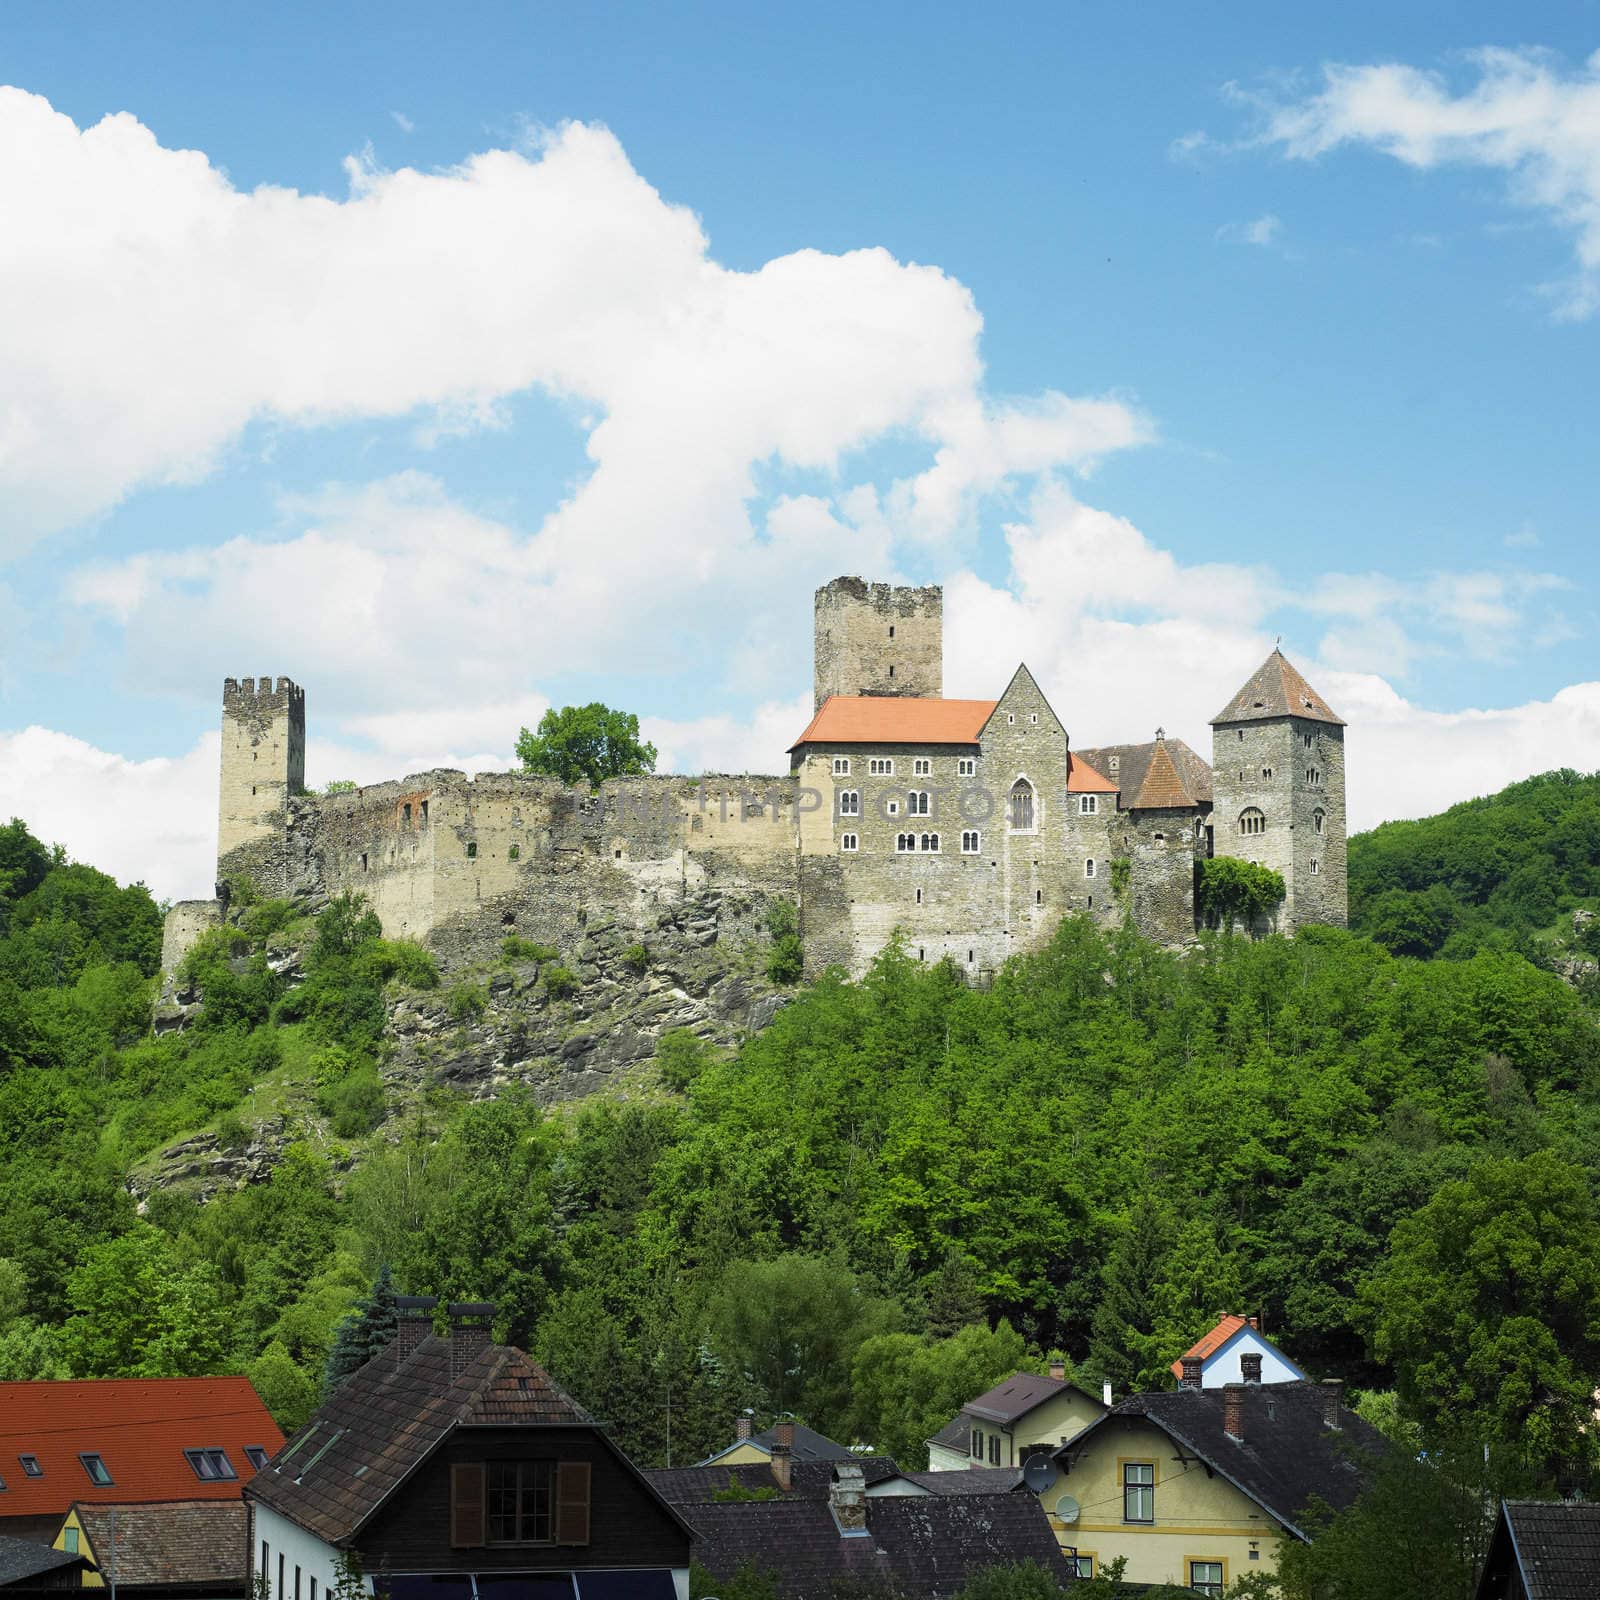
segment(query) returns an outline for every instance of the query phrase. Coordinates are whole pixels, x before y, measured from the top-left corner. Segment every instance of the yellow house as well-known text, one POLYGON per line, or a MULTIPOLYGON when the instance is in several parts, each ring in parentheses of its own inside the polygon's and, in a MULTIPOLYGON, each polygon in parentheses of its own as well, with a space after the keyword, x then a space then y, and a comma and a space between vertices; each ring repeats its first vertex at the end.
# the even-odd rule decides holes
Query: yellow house
POLYGON ((113 1580, 119 1595, 181 1589, 201 1600, 245 1595, 248 1560, 248 1516, 242 1501, 207 1499, 116 1504, 74 1502, 52 1541, 55 1549, 82 1556, 89 1564, 81 1574, 81 1587, 103 1589, 113 1580))
POLYGON ((1049 1376, 1019 1372, 971 1402, 929 1442, 929 1467, 932 1472, 981 1467, 1021 1467, 1031 1455, 1055 1449, 1105 1414, 1106 1406, 1065 1380, 1063 1363, 1053 1363, 1049 1376))
POLYGON ((1342 1406, 1342 1384, 1296 1382, 1183 1388, 1131 1396, 1052 1453, 1055 1476, 1046 1484, 1032 1484, 1063 1547, 1077 1560, 1080 1577, 1098 1575, 1114 1558, 1125 1557, 1127 1582, 1179 1585, 1218 1596, 1245 1573, 1274 1571, 1285 1539, 1310 1539, 1307 1509, 1315 1499, 1338 1511, 1359 1496, 1372 1463, 1390 1447, 1381 1435, 1342 1406))
POLYGON ((737 1421, 735 1441, 696 1465, 702 1466, 771 1465, 776 1446, 779 1454, 786 1450, 792 1461, 851 1460, 856 1455, 849 1448, 799 1423, 781 1422, 762 1432, 752 1432, 750 1418, 740 1417, 737 1421))

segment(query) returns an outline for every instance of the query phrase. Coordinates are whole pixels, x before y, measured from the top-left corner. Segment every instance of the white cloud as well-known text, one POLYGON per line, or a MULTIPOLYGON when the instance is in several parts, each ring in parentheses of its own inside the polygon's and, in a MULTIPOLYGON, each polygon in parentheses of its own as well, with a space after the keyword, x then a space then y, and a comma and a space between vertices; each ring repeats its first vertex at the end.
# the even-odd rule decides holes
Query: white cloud
POLYGON ((1294 158, 1311 159, 1344 145, 1364 143, 1422 171, 1451 164, 1505 172, 1512 201, 1541 212, 1575 237, 1576 269, 1569 281, 1552 287, 1562 316, 1585 317, 1600 307, 1600 51, 1571 71, 1549 52, 1531 49, 1484 49, 1468 57, 1477 66, 1477 82, 1456 93, 1442 75, 1398 63, 1325 66, 1320 93, 1289 103, 1264 104, 1265 122, 1261 137, 1294 158))
POLYGON ((389 115, 398 128, 404 133, 409 135, 414 132, 415 124, 413 120, 398 110, 392 110, 389 115))
POLYGON ((648 591, 694 546, 711 560, 749 530, 743 512, 758 462, 832 472, 844 455, 892 432, 926 441, 953 482, 911 493, 920 537, 942 537, 967 491, 1009 472, 1059 466, 1136 439, 1141 427, 1117 402, 1079 402, 1054 394, 999 407, 982 395, 978 313, 967 290, 935 268, 900 263, 879 248, 834 255, 803 249, 746 273, 719 267, 694 216, 649 187, 605 128, 570 124, 523 150, 489 150, 446 172, 380 171, 369 154, 347 161, 349 193, 342 201, 267 186, 243 194, 199 152, 165 150, 135 117, 119 113, 83 131, 33 94, 0 88, 0 303, 29 306, 29 315, 0 321, 0 496, 10 545, 99 513, 142 484, 191 481, 209 471, 252 418, 296 426, 417 414, 424 434, 495 422, 503 398, 535 387, 594 411, 586 445, 593 470, 544 527, 546 576, 603 539, 614 554, 609 586, 648 591))
POLYGON ((1281 219, 1274 214, 1268 213, 1247 222, 1237 222, 1225 224, 1217 231, 1219 241, 1240 243, 1265 248, 1273 246, 1277 241, 1282 229, 1281 219))

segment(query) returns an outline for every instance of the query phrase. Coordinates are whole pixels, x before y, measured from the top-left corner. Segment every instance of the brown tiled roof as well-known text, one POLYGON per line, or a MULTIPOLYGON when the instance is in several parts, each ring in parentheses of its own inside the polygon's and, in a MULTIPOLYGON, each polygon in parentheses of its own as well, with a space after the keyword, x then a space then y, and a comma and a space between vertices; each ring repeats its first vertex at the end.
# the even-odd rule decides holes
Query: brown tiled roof
POLYGON ((188 1500, 151 1504, 79 1504, 74 1507, 98 1569, 105 1576, 113 1563, 117 1585, 179 1585, 234 1586, 242 1593, 247 1577, 249 1528, 246 1507, 239 1501, 188 1500), (111 1518, 115 1514, 114 1541, 111 1518))
MULTIPOLYGON (((1074 752, 1110 778, 1124 796, 1124 809, 1131 805, 1131 798, 1139 793, 1157 746, 1152 742, 1089 748, 1074 752)), ((1210 805, 1212 798, 1212 775, 1210 765, 1181 739, 1168 736, 1165 740, 1168 752, 1178 768, 1185 785, 1197 804, 1210 805)))
MULTIPOLYGON (((681 1506, 709 1503, 732 1486, 755 1492, 778 1490, 771 1468, 766 1462, 734 1465, 702 1465, 688 1468, 646 1469, 643 1477, 670 1503, 681 1506)), ((791 1465, 791 1487, 786 1497, 826 1500, 830 1493, 834 1463, 830 1460, 795 1461, 791 1465)), ((859 1456, 851 1458, 862 1470, 864 1482, 869 1485, 901 1475, 896 1462, 890 1457, 859 1456)))
POLYGON ((1206 1334, 1171 1364, 1171 1370, 1176 1377, 1182 1378, 1182 1362, 1185 1357, 1197 1357, 1203 1360, 1217 1351, 1240 1330, 1248 1326, 1248 1318, 1230 1313, 1225 1316, 1206 1334))
MULTIPOLYGON (((1600 1590, 1600 1503, 1511 1501, 1503 1503, 1502 1524, 1511 1535, 1512 1555, 1528 1600, 1591 1600, 1600 1590)), ((1497 1527, 1494 1542, 1497 1547, 1503 1542, 1497 1527)), ((1506 1592, 1490 1589, 1486 1583, 1479 1593, 1506 1592)))
POLYGON ((825 701, 791 749, 813 743, 827 745, 859 743, 882 744, 974 744, 998 702, 991 700, 965 700, 880 696, 834 696, 825 701))
POLYGON ((973 1573, 987 1566, 1035 1561, 1060 1584, 1072 1579, 1042 1506, 1033 1495, 1005 1493, 967 1496, 886 1496, 867 1499, 867 1532, 863 1535, 842 1535, 827 1502, 811 1499, 696 1505, 692 1517, 700 1536, 694 1558, 718 1580, 728 1581, 746 1562, 772 1573, 777 1593, 786 1600, 813 1600, 840 1579, 854 1579, 889 1588, 921 1600, 940 1600, 959 1591, 973 1573))
POLYGON ((1158 738, 1142 784, 1129 809, 1192 809, 1196 803, 1181 775, 1164 738, 1158 738))
POLYGON ((394 1343, 351 1376, 250 1485, 249 1495, 332 1544, 350 1538, 455 1426, 463 1424, 593 1426, 592 1419, 538 1366, 517 1349, 490 1344, 478 1353, 459 1377, 451 1376, 451 1342, 430 1335, 405 1357, 394 1343))
POLYGON ((1275 650, 1221 713, 1212 719, 1213 725, 1262 720, 1287 716, 1344 726, 1343 722, 1279 650, 1275 650))

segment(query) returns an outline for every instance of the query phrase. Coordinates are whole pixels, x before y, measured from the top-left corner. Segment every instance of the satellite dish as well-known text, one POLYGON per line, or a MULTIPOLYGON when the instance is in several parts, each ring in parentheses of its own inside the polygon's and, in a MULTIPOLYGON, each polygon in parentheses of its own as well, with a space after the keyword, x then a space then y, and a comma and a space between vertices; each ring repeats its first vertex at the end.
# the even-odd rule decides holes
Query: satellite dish
POLYGON ((1076 1498, 1070 1495, 1062 1495, 1056 1503, 1054 1514, 1057 1519, 1063 1523, 1070 1524, 1076 1522, 1080 1514, 1080 1505, 1076 1498))
POLYGON ((1035 1453, 1026 1459, 1023 1469, 1023 1482, 1031 1493, 1040 1494, 1047 1490, 1057 1477, 1057 1470, 1048 1455, 1043 1453, 1035 1453))

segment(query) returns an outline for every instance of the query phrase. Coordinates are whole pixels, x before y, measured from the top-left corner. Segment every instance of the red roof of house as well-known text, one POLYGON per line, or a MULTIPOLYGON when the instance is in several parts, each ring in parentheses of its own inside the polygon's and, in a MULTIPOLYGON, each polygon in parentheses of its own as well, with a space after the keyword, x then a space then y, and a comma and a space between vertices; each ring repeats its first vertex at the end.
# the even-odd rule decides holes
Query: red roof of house
POLYGON ((829 744, 871 743, 894 744, 975 744, 998 702, 991 700, 963 700, 884 696, 833 696, 826 700, 791 749, 810 743, 829 744))
POLYGON ((1068 791, 1075 793, 1116 793, 1119 787, 1073 752, 1069 757, 1068 791))
POLYGON ((1173 1374, 1182 1379, 1182 1362, 1185 1357, 1198 1357, 1203 1361, 1217 1351, 1239 1331, 1249 1325, 1246 1317, 1230 1314, 1222 1318, 1217 1325, 1186 1351, 1183 1356, 1171 1364, 1173 1374))
POLYGON ((256 1471, 244 1450, 258 1445, 271 1457, 281 1446, 284 1438, 248 1379, 241 1377, 0 1382, 0 1518, 66 1513, 72 1504, 236 1499, 256 1471), (201 1480, 183 1452, 192 1449, 224 1449, 236 1477, 201 1480), (108 1485, 95 1485, 80 1457, 98 1454, 112 1478, 108 1485), (36 1459, 42 1474, 29 1477, 20 1460, 25 1455, 36 1459))

